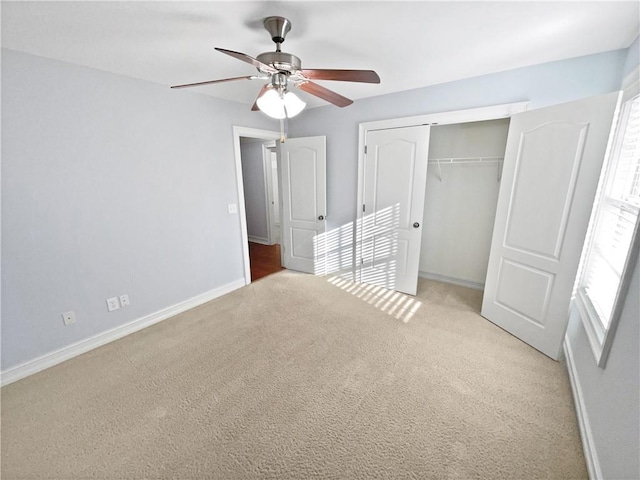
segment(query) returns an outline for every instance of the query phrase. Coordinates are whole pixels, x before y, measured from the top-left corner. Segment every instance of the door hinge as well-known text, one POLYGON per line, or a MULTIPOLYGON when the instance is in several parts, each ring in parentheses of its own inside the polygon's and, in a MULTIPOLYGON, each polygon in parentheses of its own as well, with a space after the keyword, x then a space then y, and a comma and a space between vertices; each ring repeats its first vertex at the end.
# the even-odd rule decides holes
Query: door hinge
POLYGON ((364 153, 367 154, 367 145, 365 145, 364 148, 364 153))
POLYGON ((365 204, 363 204, 362 209, 363 212, 365 212, 366 208, 365 204))

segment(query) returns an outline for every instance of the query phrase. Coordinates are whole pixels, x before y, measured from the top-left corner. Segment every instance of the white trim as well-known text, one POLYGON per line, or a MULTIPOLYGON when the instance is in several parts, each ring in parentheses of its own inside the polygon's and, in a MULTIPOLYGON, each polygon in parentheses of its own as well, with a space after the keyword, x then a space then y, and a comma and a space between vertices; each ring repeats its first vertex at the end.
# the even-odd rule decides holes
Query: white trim
POLYGON ((574 301, 575 307, 583 325, 591 348, 597 363, 599 365, 602 359, 604 340, 606 333, 603 329, 599 318, 591 302, 587 296, 583 288, 579 287, 574 301))
POLYGON ((568 337, 565 337, 564 344, 564 350, 566 361, 574 402, 583 448, 589 476, 590 480, 598 480, 603 478, 591 429, 582 391, 576 369, 574 357, 568 337))
POLYGON ((508 118, 515 114, 523 112, 527 110, 529 102, 518 102, 514 103, 469 109, 428 114, 416 116, 361 123, 359 124, 358 155, 358 175, 356 217, 356 243, 354 247, 354 282, 361 282, 361 254, 360 247, 362 240, 362 230, 361 226, 363 218, 362 208, 364 191, 364 178, 365 150, 367 131, 406 127, 426 124, 435 125, 453 124, 508 118))
POLYGON ((484 290, 484 284, 467 280, 442 275, 424 271, 419 271, 418 276, 422 278, 455 285, 482 291, 484 290))
POLYGON ((407 127, 426 124, 435 125, 455 124, 504 118, 509 118, 514 114, 523 112, 527 110, 529 102, 514 103, 460 110, 434 113, 415 116, 361 123, 360 128, 367 130, 376 130, 407 127))
POLYGON ((75 343, 31 360, 0 373, 0 384, 4 386, 46 369, 94 349, 138 331, 205 303, 240 288, 245 285, 244 279, 239 279, 219 287, 163 309, 75 343))
POLYGON ((273 243, 270 243, 269 239, 249 235, 248 237, 248 241, 251 242, 266 245, 270 245, 273 243))
POLYGON ((233 133, 234 155, 236 170, 236 177, 238 197, 237 199, 238 205, 238 214, 240 218, 241 238, 243 254, 245 285, 251 284, 251 274, 248 243, 248 235, 246 219, 246 208, 244 196, 244 190, 241 158, 240 137, 257 138, 269 140, 280 140, 280 132, 271 131, 239 126, 233 126, 233 133))
POLYGON ((272 156, 275 156, 276 166, 276 182, 278 173, 277 168, 277 148, 274 141, 272 146, 265 144, 263 148, 266 190, 267 195, 268 236, 271 245, 280 243, 279 233, 280 223, 280 218, 276 218, 275 211, 275 202, 278 202, 278 206, 280 206, 280 198, 276 198, 274 190, 273 172, 273 168, 272 164, 273 160, 272 156))
MULTIPOLYGON (((270 152, 264 142, 262 143, 261 149, 263 172, 264 198, 265 198, 265 216, 267 228, 267 241, 269 245, 273 244, 272 231, 271 232, 272 217, 272 209, 271 200, 272 194, 269 180, 271 171, 271 161, 270 152)), ((252 241, 250 237, 248 241, 252 241)))

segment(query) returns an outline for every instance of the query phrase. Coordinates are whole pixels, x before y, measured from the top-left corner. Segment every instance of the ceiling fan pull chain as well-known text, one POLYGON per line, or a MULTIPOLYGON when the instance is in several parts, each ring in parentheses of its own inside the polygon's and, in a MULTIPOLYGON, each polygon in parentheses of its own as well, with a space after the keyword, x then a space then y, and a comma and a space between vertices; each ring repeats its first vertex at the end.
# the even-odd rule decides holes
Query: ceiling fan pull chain
POLYGON ((281 134, 280 138, 280 142, 283 143, 285 142, 286 138, 285 130, 284 125, 284 119, 280 119, 280 130, 281 134))

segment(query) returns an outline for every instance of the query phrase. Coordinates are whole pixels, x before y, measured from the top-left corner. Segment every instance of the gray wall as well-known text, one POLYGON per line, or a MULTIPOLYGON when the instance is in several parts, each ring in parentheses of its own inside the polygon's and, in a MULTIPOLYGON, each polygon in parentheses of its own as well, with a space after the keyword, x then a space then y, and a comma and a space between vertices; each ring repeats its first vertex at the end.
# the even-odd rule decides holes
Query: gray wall
POLYGON ((640 61, 640 36, 638 36, 628 49, 624 66, 623 73, 625 76, 631 72, 638 65, 640 61))
POLYGON ((2 52, 2 370, 9 368, 240 279, 244 277, 239 215, 228 215, 227 204, 238 203, 232 136, 232 124, 277 130, 260 115, 239 104, 108 73, 4 49, 2 52), (108 314, 104 299, 127 293, 132 305, 108 314), (61 312, 75 310, 78 322, 65 328, 61 312))
MULTIPOLYGON (((572 308, 567 335, 567 339, 574 357, 574 365, 595 447, 596 453, 604 479, 640 479, 640 332, 640 259, 635 266, 633 277, 606 365, 604 369, 597 367, 588 339, 578 312, 572 308)), ((639 64, 638 37, 629 50, 624 69, 626 75, 639 64)))
POLYGON ((248 236, 261 240, 268 241, 267 205, 264 174, 264 162, 262 148, 264 142, 250 141, 241 142, 241 148, 242 168, 245 202, 247 226, 248 236))
POLYGON ((605 369, 598 368, 578 312, 572 307, 567 336, 574 358, 574 365, 598 459, 604 479, 640 479, 640 406, 640 283, 639 279, 640 262, 637 263, 633 277, 605 369))

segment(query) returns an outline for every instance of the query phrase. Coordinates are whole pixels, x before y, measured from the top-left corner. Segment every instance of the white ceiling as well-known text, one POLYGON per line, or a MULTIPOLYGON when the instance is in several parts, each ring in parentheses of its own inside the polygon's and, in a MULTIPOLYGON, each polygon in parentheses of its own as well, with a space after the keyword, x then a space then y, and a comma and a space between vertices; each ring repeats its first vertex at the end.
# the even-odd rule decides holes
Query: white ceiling
MULTIPOLYGON (((357 99, 446 82, 536 64, 628 47, 639 33, 640 1, 627 2, 531 2, 513 1, 491 2, 378 1, 374 2, 253 1, 247 2, 6 2, 2 2, 2 46, 8 48, 100 69, 165 85, 169 85, 255 74, 253 67, 214 50, 214 46, 242 52, 254 57, 262 52, 274 50, 274 45, 262 25, 262 18, 272 15, 286 16, 293 24, 282 49, 301 57, 304 68, 374 69, 382 77, 379 85, 338 82, 317 82, 350 98, 357 99)), ((198 92, 251 105, 261 86, 259 81, 241 81, 191 89, 198 92)), ((326 104, 301 92, 301 96, 313 106, 326 104)))

